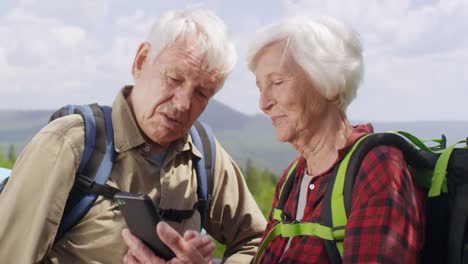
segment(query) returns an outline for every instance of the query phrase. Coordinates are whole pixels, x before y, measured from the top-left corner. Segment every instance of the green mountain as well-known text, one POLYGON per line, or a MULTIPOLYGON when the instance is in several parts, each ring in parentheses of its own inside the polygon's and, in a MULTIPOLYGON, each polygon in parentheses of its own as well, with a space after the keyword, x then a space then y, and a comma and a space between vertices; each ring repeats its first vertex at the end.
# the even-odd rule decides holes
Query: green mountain
MULTIPOLYGON (((200 119, 211 126, 220 142, 242 168, 246 165, 247 160, 252 160, 256 167, 269 169, 279 174, 297 154, 287 143, 280 143, 276 141, 273 128, 268 118, 262 115, 248 116, 216 101, 212 101, 200 119)), ((0 110, 0 147, 5 151, 10 144, 14 144, 18 153, 32 137, 47 121, 53 111, 44 110, 36 111, 24 111, 0 110)), ((438 138, 443 132, 447 137, 449 143, 468 137, 468 121, 426 121, 424 122, 411 122, 373 123, 375 131, 404 130, 413 133, 422 138, 438 138)))

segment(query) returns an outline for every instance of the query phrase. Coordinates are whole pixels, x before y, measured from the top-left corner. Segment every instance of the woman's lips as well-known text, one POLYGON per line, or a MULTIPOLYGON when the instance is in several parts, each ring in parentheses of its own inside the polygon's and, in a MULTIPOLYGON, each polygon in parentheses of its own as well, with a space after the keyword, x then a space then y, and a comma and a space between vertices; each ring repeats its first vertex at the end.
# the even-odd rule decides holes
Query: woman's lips
POLYGON ((279 116, 275 116, 271 117, 272 124, 275 126, 279 124, 281 121, 284 116, 285 118, 285 115, 281 115, 279 116))

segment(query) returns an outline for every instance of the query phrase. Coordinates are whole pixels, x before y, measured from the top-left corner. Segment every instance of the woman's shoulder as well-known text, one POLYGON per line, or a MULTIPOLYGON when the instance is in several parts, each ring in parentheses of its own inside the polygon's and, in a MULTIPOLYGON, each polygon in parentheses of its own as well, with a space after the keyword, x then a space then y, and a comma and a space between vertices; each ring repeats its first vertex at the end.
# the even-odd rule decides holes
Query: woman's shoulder
POLYGON ((384 163, 403 162, 404 164, 404 159, 403 152, 397 147, 390 145, 379 145, 369 150, 367 154, 365 155, 363 160, 362 162, 363 164, 368 163, 372 163, 371 165, 375 166, 384 163))

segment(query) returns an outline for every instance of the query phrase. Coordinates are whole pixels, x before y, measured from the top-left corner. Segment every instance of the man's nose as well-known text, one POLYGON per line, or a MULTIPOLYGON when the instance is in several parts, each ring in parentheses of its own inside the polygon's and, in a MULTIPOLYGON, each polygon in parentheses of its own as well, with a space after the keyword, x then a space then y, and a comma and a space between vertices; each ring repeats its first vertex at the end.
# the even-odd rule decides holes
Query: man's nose
POLYGON ((182 112, 187 111, 190 109, 191 101, 193 94, 193 90, 192 88, 184 87, 180 87, 176 92, 174 96, 173 101, 174 106, 177 110, 182 112))

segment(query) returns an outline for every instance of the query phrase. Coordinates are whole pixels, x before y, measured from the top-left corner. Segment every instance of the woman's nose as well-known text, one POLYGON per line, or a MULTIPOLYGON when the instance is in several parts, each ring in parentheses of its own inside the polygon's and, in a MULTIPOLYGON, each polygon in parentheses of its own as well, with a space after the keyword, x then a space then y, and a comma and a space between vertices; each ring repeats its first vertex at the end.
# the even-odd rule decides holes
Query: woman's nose
POLYGON ((259 104, 259 108, 264 112, 270 110, 274 103, 273 97, 272 97, 270 92, 268 92, 268 89, 263 89, 260 94, 259 104))

